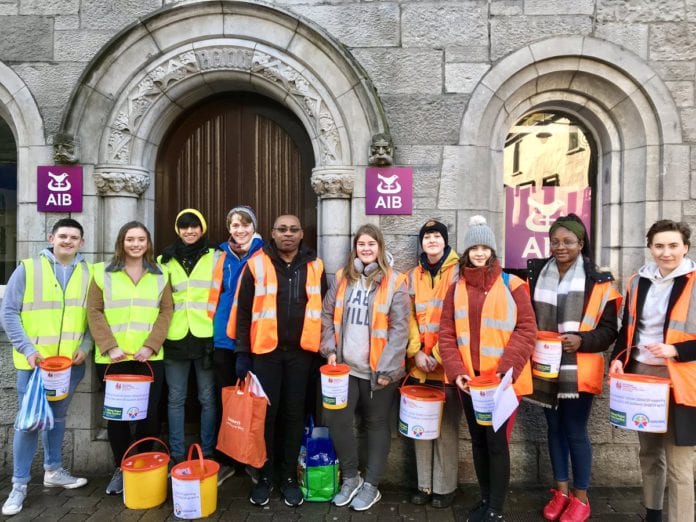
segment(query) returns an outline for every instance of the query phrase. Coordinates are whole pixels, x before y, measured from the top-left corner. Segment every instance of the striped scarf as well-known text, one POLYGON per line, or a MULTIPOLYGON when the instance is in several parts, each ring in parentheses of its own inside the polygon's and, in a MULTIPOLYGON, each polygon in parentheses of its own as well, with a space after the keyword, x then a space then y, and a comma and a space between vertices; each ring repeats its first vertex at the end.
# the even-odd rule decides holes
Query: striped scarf
MULTIPOLYGON (((563 333, 574 333, 579 331, 584 305, 585 282, 584 259, 579 256, 561 280, 555 259, 551 259, 540 272, 534 294, 535 311, 539 330, 563 333)), ((534 376, 534 392, 530 400, 546 407, 556 407, 558 399, 579 398, 577 375, 577 353, 563 351, 558 379, 547 379, 534 376)))

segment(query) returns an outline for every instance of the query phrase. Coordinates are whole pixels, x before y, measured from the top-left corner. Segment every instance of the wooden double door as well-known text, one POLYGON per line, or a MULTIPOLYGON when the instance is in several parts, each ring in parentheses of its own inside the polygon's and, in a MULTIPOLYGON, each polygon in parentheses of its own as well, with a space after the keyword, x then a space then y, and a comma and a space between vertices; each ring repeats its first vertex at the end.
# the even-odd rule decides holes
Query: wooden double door
POLYGON ((285 107, 265 97, 250 93, 234 93, 208 99, 189 109, 174 124, 165 139, 159 153, 156 171, 155 229, 155 253, 159 252, 176 238, 174 224, 177 213, 183 208, 197 208, 207 219, 209 239, 216 243, 224 241, 229 235, 225 225, 227 212, 236 205, 251 205, 256 211, 260 233, 268 242, 274 219, 280 214, 296 214, 303 224, 305 242, 316 249, 317 200, 309 182, 314 160, 310 139, 299 119, 285 107))

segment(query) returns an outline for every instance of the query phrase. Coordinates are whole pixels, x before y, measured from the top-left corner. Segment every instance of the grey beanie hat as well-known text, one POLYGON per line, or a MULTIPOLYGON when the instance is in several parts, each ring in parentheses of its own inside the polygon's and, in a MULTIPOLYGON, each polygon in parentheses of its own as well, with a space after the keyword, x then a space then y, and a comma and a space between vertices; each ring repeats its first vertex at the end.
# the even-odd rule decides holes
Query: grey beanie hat
POLYGON ((480 215, 475 215, 470 218, 469 223, 469 227, 464 237, 463 248, 463 252, 465 252, 470 248, 479 245, 483 245, 489 247, 495 252, 497 248, 495 237, 492 230, 487 224, 486 219, 480 215))

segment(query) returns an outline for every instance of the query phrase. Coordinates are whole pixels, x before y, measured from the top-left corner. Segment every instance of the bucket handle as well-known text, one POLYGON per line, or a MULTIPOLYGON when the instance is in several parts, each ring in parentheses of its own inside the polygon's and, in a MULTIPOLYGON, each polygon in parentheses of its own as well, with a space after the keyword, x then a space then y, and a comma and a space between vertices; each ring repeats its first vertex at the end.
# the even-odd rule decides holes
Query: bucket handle
MULTIPOLYGON (((150 373, 150 377, 154 380, 154 372, 149 362, 144 360, 143 364, 147 365, 148 368, 150 373)), ((105 379, 108 373, 109 369, 113 363, 109 363, 106 368, 104 374, 104 380, 107 380, 105 379)))
MULTIPOLYGON (((446 392, 446 384, 444 380, 442 382, 442 387, 429 384, 425 382, 421 383, 419 381, 418 385, 438 390, 442 389, 443 392, 446 392)), ((408 378, 412 376, 415 367, 408 372, 402 381, 401 386, 398 388, 400 389, 404 387, 408 378)))
POLYGON ((198 453, 198 459, 201 473, 204 473, 205 467, 204 459, 201 447, 198 443, 194 443, 189 446, 187 461, 193 461, 193 454, 194 448, 198 453))
POLYGON ((168 455, 170 454, 169 449, 163 441, 158 438, 154 437, 145 437, 140 439, 129 446, 122 458, 121 463, 121 468, 123 468, 125 460, 129 452, 135 447, 143 442, 150 440, 157 442, 164 447, 168 455))

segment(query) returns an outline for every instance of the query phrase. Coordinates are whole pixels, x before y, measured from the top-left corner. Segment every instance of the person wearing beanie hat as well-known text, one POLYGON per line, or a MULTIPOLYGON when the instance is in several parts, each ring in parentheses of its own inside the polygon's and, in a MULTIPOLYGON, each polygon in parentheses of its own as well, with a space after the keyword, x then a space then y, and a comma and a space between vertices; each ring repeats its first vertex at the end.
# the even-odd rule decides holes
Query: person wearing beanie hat
POLYGON ((443 409, 439 437, 433 440, 414 440, 418 483, 418 490, 410 496, 411 503, 418 505, 430 504, 437 509, 450 507, 456 494, 458 470, 452 463, 458 461, 458 429, 461 417, 457 388, 454 384, 444 384, 444 370, 438 359, 438 333, 443 300, 448 288, 458 277, 458 255, 448 244, 447 227, 439 221, 429 220, 420 228, 419 241, 422 250, 418 265, 409 272, 409 292, 411 299, 411 312, 409 344, 407 348, 407 362, 410 368, 410 384, 425 383, 445 390, 446 398, 443 409))
POLYGON ((166 379, 168 384, 168 417, 169 439, 172 461, 176 463, 185 460, 185 412, 184 407, 188 390, 188 376, 192 365, 196 373, 197 397, 201 407, 200 424, 201 445, 204 455, 212 456, 215 448, 217 419, 213 365, 213 322, 207 312, 210 289, 213 285, 213 270, 221 253, 206 238, 207 224, 201 212, 191 207, 178 212, 175 222, 175 229, 178 236, 175 243, 165 248, 158 259, 168 270, 173 291, 175 309, 164 346, 167 355, 164 362, 166 379))
POLYGON ((618 336, 617 314, 621 304, 621 296, 612 284, 613 278, 609 272, 600 272, 590 257, 589 243, 584 224, 574 213, 557 219, 549 229, 550 258, 528 260, 528 279, 538 330, 558 333, 563 349, 556 379, 533 375, 534 392, 527 400, 542 407, 546 418, 548 447, 555 485, 551 490, 553 496, 541 510, 547 520, 587 521, 591 514, 587 491, 589 487, 592 467, 592 447, 587 428, 594 395, 602 393, 604 358, 601 352, 606 351, 618 336), (573 493, 569 488, 569 461, 572 465, 573 493))
MULTIPOLYGON (((460 260, 459 276, 456 283, 450 286, 445 295, 440 323, 438 346, 447 378, 463 391, 468 390, 468 383, 473 379, 497 380, 512 369, 513 387, 517 396, 530 394, 532 390, 530 358, 534 349, 537 332, 532 305, 524 281, 515 276, 504 274, 495 254, 496 242, 492 231, 482 216, 473 216, 464 238, 464 251, 460 260)), ((461 396, 471 438, 474 465, 481 493, 481 501, 470 510, 468 521, 503 520, 503 510, 510 478, 510 461, 508 435, 514 415, 508 418, 496 432, 491 425, 479 424, 470 395, 462 392, 461 396)))
MULTIPOLYGON (((215 305, 213 321, 214 367, 218 412, 218 431, 222 417, 222 388, 233 385, 237 382, 236 365, 237 360, 236 341, 227 335, 227 327, 241 273, 252 255, 264 246, 264 240, 257 232, 258 226, 256 214, 251 206, 239 205, 234 207, 227 213, 226 224, 230 235, 228 239, 219 245, 222 255, 218 261, 214 273, 214 279, 217 284, 211 289, 209 302, 215 305)), ((221 465, 218 476, 219 485, 235 473, 234 461, 223 453, 216 450, 216 459, 221 465)))

